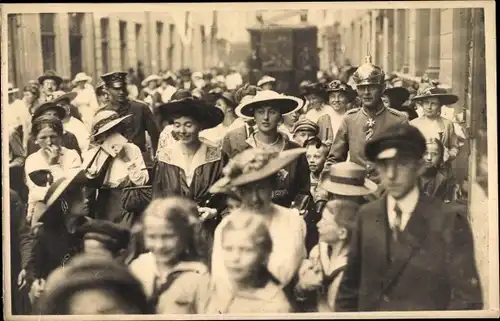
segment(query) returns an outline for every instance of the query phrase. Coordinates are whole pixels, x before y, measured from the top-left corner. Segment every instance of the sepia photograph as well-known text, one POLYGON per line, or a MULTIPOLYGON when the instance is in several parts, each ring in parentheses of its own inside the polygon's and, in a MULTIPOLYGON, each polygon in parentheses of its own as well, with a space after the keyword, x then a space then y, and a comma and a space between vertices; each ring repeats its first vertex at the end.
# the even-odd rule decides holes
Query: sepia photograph
POLYGON ((199 3, 1 4, 1 11, 3 310, 5 320, 72 320, 287 319, 499 317, 498 187, 495 1, 425 1, 361 2, 199 3))

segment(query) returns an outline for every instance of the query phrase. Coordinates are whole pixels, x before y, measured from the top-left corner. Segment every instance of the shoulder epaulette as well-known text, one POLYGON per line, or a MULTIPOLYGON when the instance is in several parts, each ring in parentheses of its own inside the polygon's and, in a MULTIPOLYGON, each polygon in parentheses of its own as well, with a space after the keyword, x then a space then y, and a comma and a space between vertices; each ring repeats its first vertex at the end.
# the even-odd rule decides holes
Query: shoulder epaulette
POLYGON ((408 118, 408 117, 404 112, 391 108, 387 108, 387 109, 389 112, 398 116, 408 118))
POLYGON ((149 105, 143 101, 135 99, 132 99, 129 101, 134 102, 144 105, 149 108, 149 105))
POLYGON ((360 107, 358 107, 356 108, 350 109, 345 112, 345 115, 352 114, 353 114, 359 111, 360 109, 360 107))

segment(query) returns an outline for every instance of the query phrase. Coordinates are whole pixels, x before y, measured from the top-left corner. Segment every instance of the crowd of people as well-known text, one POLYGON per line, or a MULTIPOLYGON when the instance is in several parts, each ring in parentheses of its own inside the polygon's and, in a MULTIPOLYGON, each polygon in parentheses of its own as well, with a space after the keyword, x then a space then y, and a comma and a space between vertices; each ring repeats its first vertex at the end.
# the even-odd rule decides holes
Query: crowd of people
POLYGON ((275 92, 277 79, 267 75, 250 84, 235 70, 194 72, 187 68, 139 78, 133 71, 104 73, 96 84, 83 71, 69 81, 50 70, 20 90, 9 84, 9 105, 4 109, 9 137, 11 292, 13 314, 200 314, 482 309, 483 301, 466 207, 466 189, 456 180, 452 164, 466 139, 460 125, 444 111, 459 100, 431 79, 406 89, 399 78, 386 74, 368 58, 358 69, 348 65, 332 74, 320 73, 316 82, 304 80, 294 95, 275 92))

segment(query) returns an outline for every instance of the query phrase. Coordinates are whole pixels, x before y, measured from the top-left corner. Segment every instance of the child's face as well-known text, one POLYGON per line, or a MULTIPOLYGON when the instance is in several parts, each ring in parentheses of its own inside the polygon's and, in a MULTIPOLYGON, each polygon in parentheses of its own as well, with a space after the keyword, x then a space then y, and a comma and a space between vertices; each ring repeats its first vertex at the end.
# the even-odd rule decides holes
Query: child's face
POLYGON ((318 231, 319 235, 319 240, 329 244, 333 244, 342 240, 341 236, 342 228, 338 226, 338 225, 335 221, 334 216, 326 207, 323 212, 321 220, 317 224, 318 231))
POLYGON ((423 158, 425 162, 426 165, 429 166, 438 167, 441 161, 441 155, 439 147, 437 144, 433 143, 434 144, 427 144, 427 148, 425 153, 424 154, 423 158))
POLYGON ((146 248, 154 254, 157 263, 161 265, 172 265, 176 263, 183 247, 181 238, 172 226, 164 219, 160 217, 148 216, 144 220, 144 239, 146 248))
POLYGON ((307 146, 306 157, 309 165, 309 169, 312 173, 317 174, 322 172, 327 157, 327 153, 325 152, 323 147, 317 148, 315 147, 317 146, 307 146))
POLYGON ((314 136, 312 132, 306 131, 298 131, 292 135, 295 142, 299 144, 301 146, 303 146, 304 142, 309 138, 314 136))
POLYGON ((249 236, 244 233, 236 231, 225 231, 222 241, 222 247, 225 266, 229 274, 230 278, 237 282, 244 282, 251 279, 258 271, 262 264, 261 255, 259 250, 249 236))

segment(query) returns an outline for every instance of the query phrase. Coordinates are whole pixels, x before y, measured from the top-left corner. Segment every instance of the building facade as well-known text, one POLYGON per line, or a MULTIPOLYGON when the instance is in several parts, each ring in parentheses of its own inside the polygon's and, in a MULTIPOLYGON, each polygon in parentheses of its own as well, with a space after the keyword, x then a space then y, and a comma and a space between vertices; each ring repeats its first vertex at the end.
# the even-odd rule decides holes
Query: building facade
POLYGON ((183 67, 189 67, 193 70, 202 70, 214 66, 219 60, 221 38, 217 34, 217 12, 203 13, 203 20, 200 16, 202 12, 187 12, 171 14, 163 12, 117 13, 89 13, 73 12, 14 14, 8 14, 9 55, 8 60, 9 81, 18 86, 25 84, 31 79, 36 79, 47 70, 56 70, 59 75, 73 78, 78 72, 85 72, 95 80, 104 73, 117 70, 127 71, 130 67, 136 69, 141 62, 145 75, 167 70, 175 71, 183 67))

